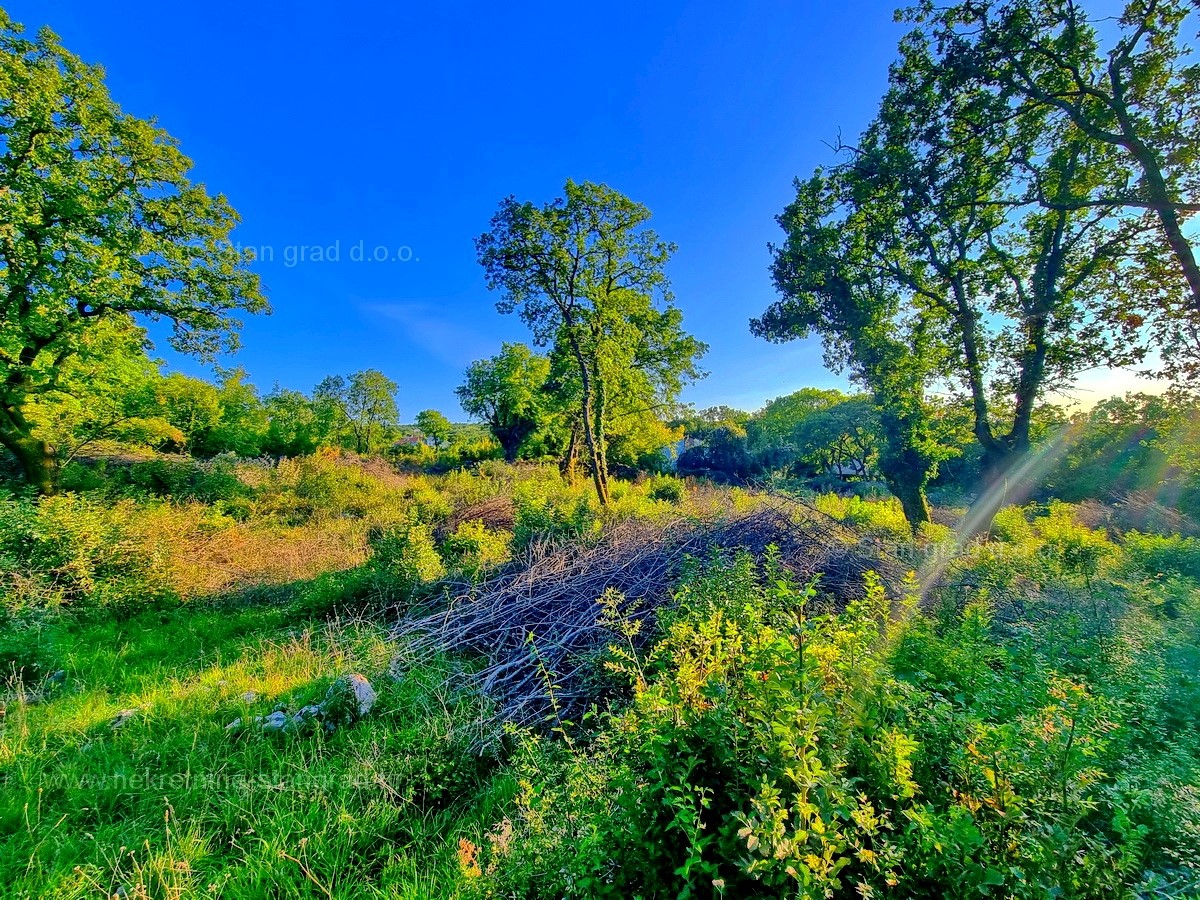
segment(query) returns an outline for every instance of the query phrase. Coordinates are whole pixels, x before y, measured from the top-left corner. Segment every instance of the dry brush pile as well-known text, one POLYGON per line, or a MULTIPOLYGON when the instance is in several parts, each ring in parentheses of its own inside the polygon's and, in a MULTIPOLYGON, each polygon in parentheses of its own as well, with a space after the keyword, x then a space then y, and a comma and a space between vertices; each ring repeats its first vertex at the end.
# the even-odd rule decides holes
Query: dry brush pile
MULTIPOLYGON (((746 513, 705 520, 678 519, 665 524, 633 520, 614 525, 592 544, 548 543, 533 547, 520 563, 477 585, 450 592, 451 599, 437 607, 412 611, 394 629, 403 650, 397 661, 401 669, 433 654, 452 653, 483 660, 469 677, 496 706, 500 718, 525 725, 542 723, 557 705, 557 714, 568 715, 595 699, 592 672, 597 654, 621 637, 603 622, 597 598, 614 589, 626 598, 630 616, 650 626, 658 609, 669 602, 677 579, 689 559, 707 559, 715 552, 745 550, 761 557, 770 545, 777 548, 780 563, 803 582, 818 576, 820 589, 836 605, 862 592, 865 572, 877 571, 886 584, 898 585, 904 568, 877 547, 863 544, 856 533, 806 506, 774 500, 746 513)), ((639 634, 644 640, 653 629, 641 626, 639 634)))

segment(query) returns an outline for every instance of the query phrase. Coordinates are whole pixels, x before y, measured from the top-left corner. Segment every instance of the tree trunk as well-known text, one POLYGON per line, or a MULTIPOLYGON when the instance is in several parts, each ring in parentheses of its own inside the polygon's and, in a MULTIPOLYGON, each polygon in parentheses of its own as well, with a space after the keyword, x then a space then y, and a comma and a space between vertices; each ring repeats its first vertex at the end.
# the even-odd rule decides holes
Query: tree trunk
POLYGON ((520 442, 515 441, 511 440, 501 442, 505 460, 508 464, 515 462, 520 448, 520 442))
MULTIPOLYGON (((605 498, 609 498, 609 474, 607 464, 607 437, 605 429, 607 398, 606 386, 602 379, 598 379, 596 386, 595 421, 594 432, 596 436, 596 444, 599 462, 598 469, 604 486, 603 491, 605 498)), ((602 504, 608 501, 604 500, 602 504)))
POLYGON ((9 401, 0 406, 0 444, 12 452, 21 467, 26 482, 42 495, 51 495, 56 492, 59 470, 58 459, 52 447, 32 435, 32 426, 25 418, 21 408, 22 400, 11 399, 11 394, 9 401))
POLYGON ((40 495, 47 496, 56 494, 59 470, 58 460, 52 448, 44 442, 30 437, 13 440, 2 440, 3 444, 12 452, 19 462, 25 479, 40 495))
POLYGON ((966 536, 990 533, 996 513, 1006 505, 1026 502, 1033 486, 1027 475, 1021 472, 1022 464, 1028 457, 1030 448, 1027 442, 1016 446, 1006 441, 998 440, 994 447, 985 452, 982 462, 979 490, 975 501, 971 506, 967 521, 966 536))
POLYGON ((575 354, 580 367, 582 391, 582 421, 584 441, 589 453, 592 470, 592 475, 600 506, 607 506, 610 500, 607 481, 607 474, 604 457, 595 428, 594 384, 588 362, 577 342, 573 341, 575 354))
POLYGON ((900 481, 889 479, 889 486, 901 505, 906 518, 914 534, 918 532, 921 526, 931 521, 930 507, 925 492, 923 488, 906 480, 900 481))

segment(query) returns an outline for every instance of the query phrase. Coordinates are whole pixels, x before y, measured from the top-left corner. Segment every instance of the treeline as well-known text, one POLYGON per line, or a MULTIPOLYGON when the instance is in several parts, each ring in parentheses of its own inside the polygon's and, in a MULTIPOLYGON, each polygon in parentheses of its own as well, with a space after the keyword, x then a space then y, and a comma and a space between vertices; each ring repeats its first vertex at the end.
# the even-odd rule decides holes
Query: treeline
MULTIPOLYGON (((1124 502, 1141 496, 1184 511, 1200 508, 1200 398, 1176 388, 1161 394, 1134 393, 1107 399, 1086 410, 1039 403, 1031 419, 1033 499, 1044 500, 1124 502)), ((768 402, 760 411, 748 412, 722 406, 694 412, 676 422, 686 434, 676 465, 680 474, 699 475, 730 483, 771 478, 796 479, 813 489, 861 492, 885 487, 879 461, 885 438, 880 414, 869 395, 806 388, 768 402)), ((972 430, 972 409, 963 402, 942 396, 925 400, 931 429, 947 452, 929 482, 941 499, 956 504, 974 499, 971 495, 983 479, 988 461, 972 430)))
MULTIPOLYGON (((401 424, 397 383, 376 369, 325 377, 309 393, 277 386, 264 394, 240 368, 217 368, 212 380, 162 370, 162 364, 149 356, 145 331, 126 317, 105 317, 91 326, 49 390, 42 391, 23 408, 31 436, 48 448, 54 478, 65 463, 116 445, 207 458, 226 453, 241 457, 298 457, 327 446, 419 464, 447 465, 491 458, 559 460, 565 471, 580 464, 576 408, 578 397, 566 389, 550 358, 518 343, 504 344, 497 356, 472 363, 456 392, 465 410, 478 424, 455 423, 435 408, 419 411, 410 425, 401 424)), ((661 449, 684 436, 681 425, 670 425, 653 414, 625 415, 625 393, 611 400, 612 415, 606 428, 607 457, 621 471, 661 469, 666 459, 661 449)))
POLYGON ((291 457, 309 454, 321 447, 340 447, 366 455, 381 453, 409 435, 418 439, 413 443, 435 449, 470 443, 475 452, 489 456, 496 447, 480 430, 451 425, 441 414, 429 409, 417 414, 417 429, 402 427, 397 400, 398 384, 376 369, 326 377, 308 393, 277 386, 264 395, 239 368, 217 369, 213 381, 162 370, 161 364, 149 357, 145 331, 124 317, 107 317, 93 324, 80 340, 79 351, 65 362, 51 387, 30 400, 23 410, 32 438, 47 447, 54 469, 107 443, 207 458, 218 455, 291 457))

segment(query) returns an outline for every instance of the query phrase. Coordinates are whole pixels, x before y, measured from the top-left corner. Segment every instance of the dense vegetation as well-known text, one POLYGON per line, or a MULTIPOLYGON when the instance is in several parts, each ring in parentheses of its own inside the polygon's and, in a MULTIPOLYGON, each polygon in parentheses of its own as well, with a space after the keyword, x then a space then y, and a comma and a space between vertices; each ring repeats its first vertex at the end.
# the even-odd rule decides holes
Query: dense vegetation
POLYGON ((237 342, 237 315, 266 309, 251 258, 229 240, 237 217, 224 198, 188 181, 189 163, 166 133, 118 108, 97 70, 71 55, 49 31, 30 38, 0 11, 0 588, 0 885, 13 897, 1200 897, 1200 410, 1195 390, 1197 268, 1183 222, 1195 210, 1197 71, 1182 40, 1195 15, 1184 3, 1133 0, 1120 20, 1098 30, 1072 3, 1017 1, 915 9, 877 119, 835 165, 797 184, 771 268, 780 297, 751 328, 772 341, 817 334, 860 393, 805 387, 753 411, 681 404, 707 347, 686 331, 666 273, 674 247, 649 228, 650 210, 605 185, 572 181, 548 204, 505 199, 475 246, 488 286, 532 334, 469 366, 456 392, 470 424, 431 408, 402 416, 403 388, 378 369, 324 377, 310 391, 257 389, 241 369, 215 367, 212 380, 175 373, 153 358, 146 323, 169 322, 174 346, 208 361, 237 342), (1051 402, 1089 366, 1156 364, 1169 390, 1107 399, 1088 408, 1051 402), (343 716, 328 706, 348 684, 368 686, 370 699, 343 716))
POLYGON ((944 527, 915 543, 892 501, 816 496, 816 507, 904 556, 917 574, 890 588, 869 576, 849 606, 832 606, 821 585, 796 582, 781 558, 728 554, 694 560, 651 630, 634 597, 607 597, 612 649, 594 662, 593 704, 583 716, 516 730, 497 720, 454 656, 405 665, 404 641, 387 630, 396 612, 510 563, 548 535, 585 543, 619 520, 666 521, 765 502, 753 494, 692 488, 667 479, 615 485, 608 508, 548 467, 514 469, 498 463, 441 476, 395 474, 390 467, 329 454, 272 464, 145 461, 88 489, 38 501, 11 497, 0 506, 6 624, 0 648, 10 685, 0 739, 2 875, 18 896, 85 896, 122 889, 151 896, 223 895, 342 896, 777 896, 847 894, 1044 897, 1058 886, 1069 896, 1186 896, 1200 884, 1200 701, 1194 676, 1200 636, 1200 542, 1127 529, 1101 504, 1005 509, 992 540, 961 547, 944 527), (238 734, 225 729, 234 718, 306 704, 345 671, 364 672, 381 692, 378 709, 364 722, 326 737, 238 734), (512 518, 500 524, 469 516, 501 497, 512 500, 512 518), (144 486, 173 467, 172 490, 153 497, 144 486))

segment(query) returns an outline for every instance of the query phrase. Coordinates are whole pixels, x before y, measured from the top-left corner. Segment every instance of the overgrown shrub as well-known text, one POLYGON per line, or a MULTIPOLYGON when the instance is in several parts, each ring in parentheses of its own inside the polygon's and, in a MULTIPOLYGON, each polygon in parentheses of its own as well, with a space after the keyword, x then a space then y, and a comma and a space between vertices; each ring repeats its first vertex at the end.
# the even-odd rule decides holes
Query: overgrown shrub
POLYGON ((470 520, 459 524, 443 543, 442 549, 449 566, 470 578, 475 578, 488 569, 509 561, 512 538, 512 532, 489 530, 481 520, 470 520))
POLYGON ((595 532, 599 526, 599 519, 587 485, 570 486, 556 476, 522 482, 514 488, 514 547, 524 549, 537 540, 558 540, 581 537, 595 532))
MULTIPOLYGON (((1195 611, 1173 624, 1145 609, 1108 636, 1080 636, 1069 654, 1056 634, 1059 622, 996 625, 986 593, 940 620, 920 615, 911 601, 895 604, 871 581, 864 597, 839 614, 812 609, 815 594, 744 558, 698 570, 685 580, 649 654, 614 646, 609 665, 632 686, 632 705, 607 717, 588 742, 561 722, 563 741, 524 737, 514 762, 519 788, 512 815, 489 833, 459 845, 464 874, 486 894, 503 896, 1012 897, 1124 897, 1157 884, 1200 884, 1197 845, 1200 701, 1181 695, 1178 675, 1194 664, 1195 611)), ((1033 536, 1031 551, 1078 572, 1086 567, 1097 539, 1060 509, 1039 524, 1056 544, 1045 551, 1033 536)))
POLYGON ((898 501, 893 498, 881 499, 864 499, 858 496, 842 496, 831 492, 814 496, 813 503, 817 509, 848 526, 860 529, 877 536, 899 541, 910 539, 912 533, 898 501))
POLYGON ((657 475, 648 482, 647 494, 651 499, 658 500, 674 504, 682 503, 687 494, 686 485, 680 479, 667 475, 657 475))
POLYGON ((136 531, 139 507, 133 500, 108 501, 71 494, 39 499, 0 499, 0 587, 3 597, 3 609, 10 613, 68 605, 79 607, 120 607, 151 604, 175 596, 163 548, 136 531))
POLYGON ((1190 537, 1166 536, 1130 532, 1124 536, 1123 546, 1132 564, 1147 574, 1156 575, 1176 574, 1200 582, 1200 539, 1190 537))
POLYGON ((369 537, 372 551, 371 566, 380 599, 391 600, 407 600, 424 585, 444 577, 446 569, 429 526, 416 522, 387 529, 378 529, 369 537))

